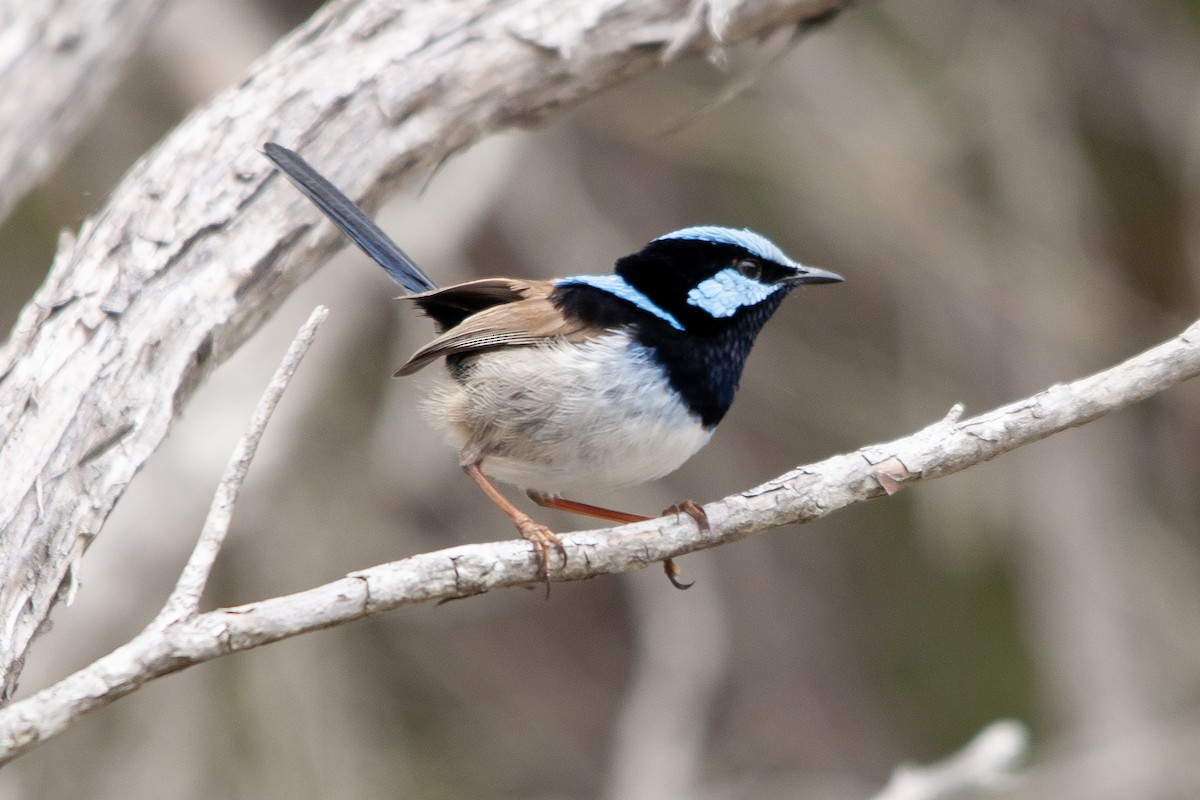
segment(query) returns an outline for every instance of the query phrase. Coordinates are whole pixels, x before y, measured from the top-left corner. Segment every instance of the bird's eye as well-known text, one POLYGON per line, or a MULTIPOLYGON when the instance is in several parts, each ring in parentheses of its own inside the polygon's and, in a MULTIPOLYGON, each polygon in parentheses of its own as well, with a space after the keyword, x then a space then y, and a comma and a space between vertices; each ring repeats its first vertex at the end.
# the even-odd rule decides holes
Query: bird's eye
POLYGON ((757 261, 750 259, 745 259, 737 262, 735 266, 740 274, 752 280, 759 280, 762 274, 762 265, 757 261))

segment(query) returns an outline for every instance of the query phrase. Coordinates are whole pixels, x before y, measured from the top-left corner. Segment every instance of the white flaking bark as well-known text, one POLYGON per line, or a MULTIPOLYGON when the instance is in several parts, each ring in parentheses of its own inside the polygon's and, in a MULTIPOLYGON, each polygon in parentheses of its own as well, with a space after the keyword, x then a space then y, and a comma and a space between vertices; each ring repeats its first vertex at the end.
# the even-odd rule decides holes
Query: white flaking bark
MULTIPOLYGON (((1106 370, 962 421, 958 406, 943 420, 909 436, 800 467, 762 485, 705 506, 711 529, 701 532, 689 516, 667 517, 615 528, 561 535, 569 560, 550 577, 557 581, 577 580, 642 567, 647 564, 732 542, 779 526, 816 519, 851 504, 961 470, 1144 399, 1200 373, 1200 324, 1199 320, 1177 337, 1106 370)), ((333 582, 290 595, 186 617, 162 626, 153 625, 128 644, 45 690, 0 711, 0 764, 67 728, 78 717, 134 690, 147 681, 220 656, 409 605, 467 597, 495 589, 539 584, 538 561, 528 542, 517 540, 455 547, 365 569, 333 582)))
MULTIPOLYGON (((291 187, 285 187, 256 148, 271 138, 303 151, 353 197, 371 206, 403 179, 423 178, 449 155, 495 130, 538 122, 612 84, 660 65, 663 49, 684 31, 691 4, 677 0, 591 0, 574 4, 568 14, 558 0, 431 0, 412 4, 333 2, 256 64, 244 81, 197 111, 133 167, 102 209, 84 224, 77 238, 64 237, 49 276, 20 317, 0 357, 0 575, 0 702, 12 696, 27 649, 60 594, 69 591, 72 560, 98 532, 125 487, 163 439, 173 419, 208 373, 229 355, 341 241, 291 187)), ((849 0, 748 0, 722 6, 722 41, 736 42, 785 26, 825 19, 849 0)), ((698 30, 679 53, 704 52, 713 42, 698 30)))

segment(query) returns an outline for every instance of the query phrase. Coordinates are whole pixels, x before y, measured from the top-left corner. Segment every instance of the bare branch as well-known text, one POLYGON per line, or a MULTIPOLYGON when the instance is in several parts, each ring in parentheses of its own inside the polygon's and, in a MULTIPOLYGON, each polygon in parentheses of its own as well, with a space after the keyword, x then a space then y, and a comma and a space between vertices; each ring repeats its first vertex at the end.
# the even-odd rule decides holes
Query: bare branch
MULTIPOLYGON (((654 562, 735 541, 779 526, 820 518, 842 507, 932 478, 950 474, 1126 406, 1200 374, 1200 320, 1178 336, 1109 369, 963 421, 956 413, 910 436, 798 468, 757 487, 705 506, 711 529, 701 532, 690 518, 671 516, 616 528, 561 535, 569 561, 551 577, 562 582, 638 568, 654 562)), ((129 643, 51 687, 0 711, 0 764, 60 732, 81 715, 126 694, 150 680, 220 656, 409 605, 467 597, 498 588, 539 585, 538 560, 528 541, 518 540, 455 547, 373 567, 299 593, 201 614, 145 630, 129 643)))
POLYGON ((315 339, 317 331, 328 315, 328 309, 318 305, 297 334, 258 403, 247 427, 239 441, 219 484, 197 543, 171 595, 151 627, 161 628, 195 615, 206 584, 220 550, 226 538, 239 492, 267 425, 301 361, 315 339))
MULTIPOLYGON (((261 60, 244 80, 196 112, 132 168, 101 211, 83 225, 77 240, 64 240, 48 279, 20 316, 0 359, 0 573, 8 577, 0 589, 0 702, 12 695, 28 646, 69 582, 71 555, 97 534, 121 493, 158 445, 195 389, 340 242, 338 235, 281 182, 255 148, 271 138, 302 149, 353 197, 371 206, 401 180, 420 179, 456 151, 499 129, 542 121, 602 89, 661 64, 664 46, 678 43, 691 4, 673 0, 581 0, 566 14, 557 0, 478 0, 469 8, 457 0, 431 0, 387 8, 363 1, 331 4, 261 60)), ((826 18, 849 0, 745 0, 721 5, 721 39, 735 43, 778 28, 826 18)), ((711 34, 699 29, 690 31, 680 54, 703 52, 714 44, 711 34)))
POLYGON ((6 33, 0 49, 0 119, 5 120, 4 136, 0 136, 0 220, 4 219, 23 196, 47 174, 72 147, 119 78, 124 65, 140 43, 154 18, 167 4, 162 0, 53 0, 31 3, 20 0, 0 0, 0 29, 6 33))
POLYGON ((887 786, 874 796, 873 800, 937 800, 992 786, 1009 776, 1009 772, 1029 749, 1029 731, 1023 724, 1014 720, 999 720, 987 726, 960 750, 938 763, 925 766, 905 765, 897 768, 887 786))

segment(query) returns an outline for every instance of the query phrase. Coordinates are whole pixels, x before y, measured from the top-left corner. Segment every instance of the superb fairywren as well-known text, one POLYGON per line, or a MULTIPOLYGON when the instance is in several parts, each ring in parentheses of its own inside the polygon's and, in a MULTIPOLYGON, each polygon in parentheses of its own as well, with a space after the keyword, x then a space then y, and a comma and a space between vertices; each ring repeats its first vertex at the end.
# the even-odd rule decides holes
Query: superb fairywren
MULTIPOLYGON (((550 547, 566 555, 556 535, 507 501, 490 477, 521 487, 538 504, 620 523, 648 518, 562 499, 562 493, 635 485, 673 472, 704 445, 730 406, 755 337, 789 292, 798 285, 841 282, 842 276, 796 263, 766 238, 750 231, 713 226, 690 227, 660 236, 638 252, 618 260, 613 274, 576 276, 547 281, 489 277, 440 289, 353 203, 294 152, 269 142, 263 152, 345 233, 409 293, 408 297, 435 321, 440 335, 408 358, 395 375, 408 375, 439 359, 445 361, 445 374, 426 403, 426 411, 460 449, 459 464, 537 549, 543 574, 548 572, 550 547)), ((691 502, 678 507, 706 525, 701 509, 691 502)), ((666 561, 667 574, 677 586, 675 565, 666 561)))

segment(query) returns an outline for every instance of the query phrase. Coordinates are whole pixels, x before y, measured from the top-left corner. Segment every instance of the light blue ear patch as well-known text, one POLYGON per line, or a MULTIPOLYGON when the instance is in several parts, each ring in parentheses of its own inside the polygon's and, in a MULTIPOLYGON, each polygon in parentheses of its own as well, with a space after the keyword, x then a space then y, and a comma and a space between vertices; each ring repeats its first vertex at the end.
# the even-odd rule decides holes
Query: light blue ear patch
POLYGON ((747 229, 736 229, 717 226, 695 226, 675 231, 659 237, 654 241, 667 240, 694 240, 740 247, 752 255, 785 266, 799 266, 776 245, 765 237, 747 229))
POLYGON ((783 287, 779 285, 768 285, 746 277, 734 268, 730 267, 722 270, 700 283, 688 292, 687 299, 688 304, 701 309, 717 319, 733 316, 740 308, 755 305, 783 287))
POLYGON ((662 319, 676 329, 682 331, 683 327, 673 315, 659 307, 646 295, 629 284, 620 275, 610 274, 608 275, 590 275, 576 276, 555 281, 555 286, 578 285, 585 285, 602 290, 629 302, 641 309, 662 319))

